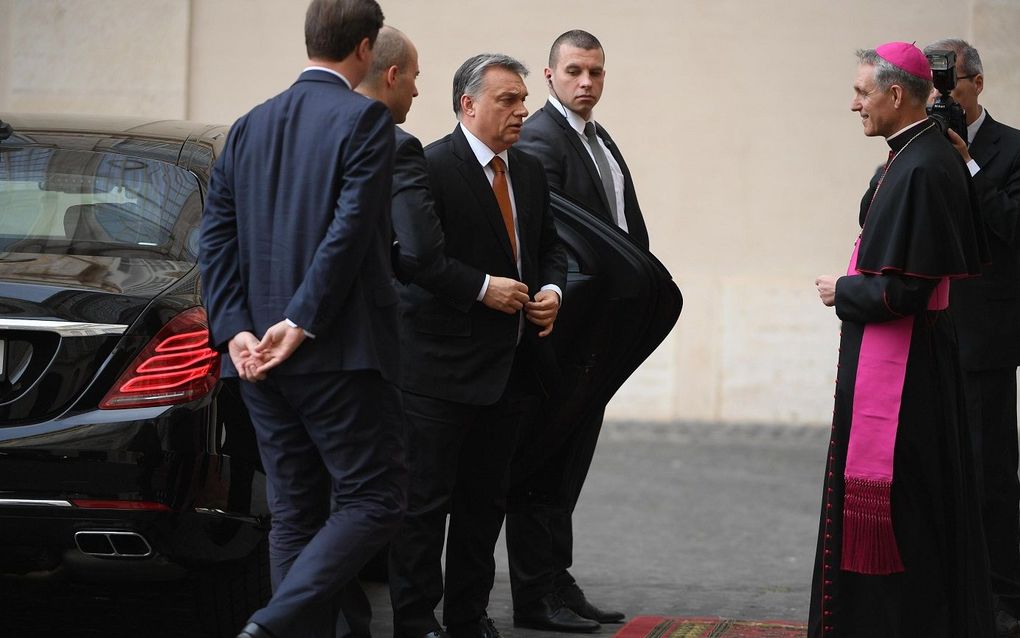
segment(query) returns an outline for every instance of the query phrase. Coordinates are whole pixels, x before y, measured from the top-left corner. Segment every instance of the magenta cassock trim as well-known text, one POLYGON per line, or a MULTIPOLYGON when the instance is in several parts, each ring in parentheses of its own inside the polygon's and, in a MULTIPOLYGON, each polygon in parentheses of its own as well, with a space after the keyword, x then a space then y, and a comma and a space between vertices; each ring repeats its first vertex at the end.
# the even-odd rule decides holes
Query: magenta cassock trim
MULTIPOLYGON (((896 435, 914 320, 912 315, 890 321, 865 324, 856 373, 845 474, 843 549, 841 567, 846 570, 866 574, 886 574, 904 571, 894 533, 891 512, 891 493, 896 435)), ((942 277, 932 294, 928 309, 939 310, 948 307, 949 279, 942 277)), ((857 274, 856 263, 860 239, 857 240, 847 274, 857 274)))

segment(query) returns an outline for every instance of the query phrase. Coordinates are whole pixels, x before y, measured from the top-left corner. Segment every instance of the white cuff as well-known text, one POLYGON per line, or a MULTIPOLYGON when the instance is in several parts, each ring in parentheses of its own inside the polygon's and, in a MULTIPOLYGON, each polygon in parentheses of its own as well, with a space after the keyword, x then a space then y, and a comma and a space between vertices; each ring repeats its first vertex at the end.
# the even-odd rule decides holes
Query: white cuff
POLYGON ((553 284, 545 284, 541 289, 542 291, 547 290, 553 290, 558 295, 559 299, 559 305, 562 306, 563 300, 563 294, 561 289, 557 285, 553 284))
POLYGON ((490 281, 490 275, 486 274, 483 284, 475 300, 481 302, 487 291, 490 281))
MULTIPOLYGON (((285 318, 285 322, 292 328, 298 328, 299 326, 294 322, 288 318, 285 318)), ((302 329, 304 333, 307 338, 314 339, 315 335, 306 330, 302 329)))

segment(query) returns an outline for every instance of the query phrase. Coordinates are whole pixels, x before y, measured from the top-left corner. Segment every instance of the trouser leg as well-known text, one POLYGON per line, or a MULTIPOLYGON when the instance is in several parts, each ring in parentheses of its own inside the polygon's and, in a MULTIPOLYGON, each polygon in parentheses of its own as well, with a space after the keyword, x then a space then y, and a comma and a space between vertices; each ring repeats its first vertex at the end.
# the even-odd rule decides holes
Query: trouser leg
POLYGON ((967 407, 977 460, 979 489, 982 499, 982 513, 992 575, 992 591, 1016 614, 1016 604, 1020 599, 1020 480, 1018 476, 1018 462, 1016 369, 1010 368, 998 370, 966 373, 967 407))
POLYGON ((495 575, 494 552, 506 511, 506 497, 509 486, 509 470, 524 410, 532 401, 532 396, 519 393, 515 387, 511 387, 498 404, 478 411, 471 424, 461 453, 457 481, 453 496, 447 552, 447 575, 444 605, 444 622, 448 626, 474 621, 485 614, 495 575))
POLYGON ((353 579, 366 559, 387 541, 400 522, 405 505, 406 463, 404 456, 404 425, 399 392, 374 371, 310 375, 278 376, 257 384, 242 383, 242 391, 252 416, 267 477, 267 488, 273 520, 270 543, 274 595, 267 606, 253 614, 252 620, 277 635, 332 636, 335 627, 339 588, 353 579))
POLYGON ((389 583, 394 621, 394 635, 414 638, 441 629, 434 612, 443 595, 442 553, 448 513, 457 473, 458 459, 466 431, 468 408, 449 402, 405 392, 405 409, 408 421, 409 459, 411 479, 405 520, 391 543, 389 559, 389 583))

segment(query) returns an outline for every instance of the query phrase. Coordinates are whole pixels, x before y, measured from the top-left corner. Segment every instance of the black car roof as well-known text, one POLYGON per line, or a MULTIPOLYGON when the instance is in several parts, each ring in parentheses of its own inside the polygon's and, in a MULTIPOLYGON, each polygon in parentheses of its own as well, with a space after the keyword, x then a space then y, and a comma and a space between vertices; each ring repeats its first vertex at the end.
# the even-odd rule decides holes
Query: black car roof
POLYGON ((123 116, 64 115, 44 114, 12 114, 0 113, 0 119, 13 127, 13 135, 1 144, 34 144, 108 152, 174 163, 200 174, 206 181, 213 160, 224 143, 229 126, 166 119, 160 120, 123 116))

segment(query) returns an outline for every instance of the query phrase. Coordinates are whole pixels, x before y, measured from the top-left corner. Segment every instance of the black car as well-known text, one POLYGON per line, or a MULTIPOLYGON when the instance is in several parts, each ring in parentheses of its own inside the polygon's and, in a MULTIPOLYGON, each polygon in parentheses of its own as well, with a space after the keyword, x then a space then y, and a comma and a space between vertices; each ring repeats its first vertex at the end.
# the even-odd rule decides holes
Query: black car
MULTIPOLYGON (((211 167, 228 131, 225 127, 183 122, 59 116, 2 116, 9 126, 0 127, 0 579, 15 583, 51 578, 75 584, 132 583, 162 591, 179 586, 197 606, 195 627, 209 636, 231 636, 269 596, 266 541, 269 523, 262 472, 250 424, 233 381, 219 379, 219 355, 210 349, 196 263, 198 224, 211 167)), ((554 336, 558 360, 548 362, 545 384, 551 395, 549 437, 586 410, 599 410, 673 327, 682 306, 681 294, 662 265, 623 234, 554 193, 558 229, 571 257, 568 286, 554 336)))

